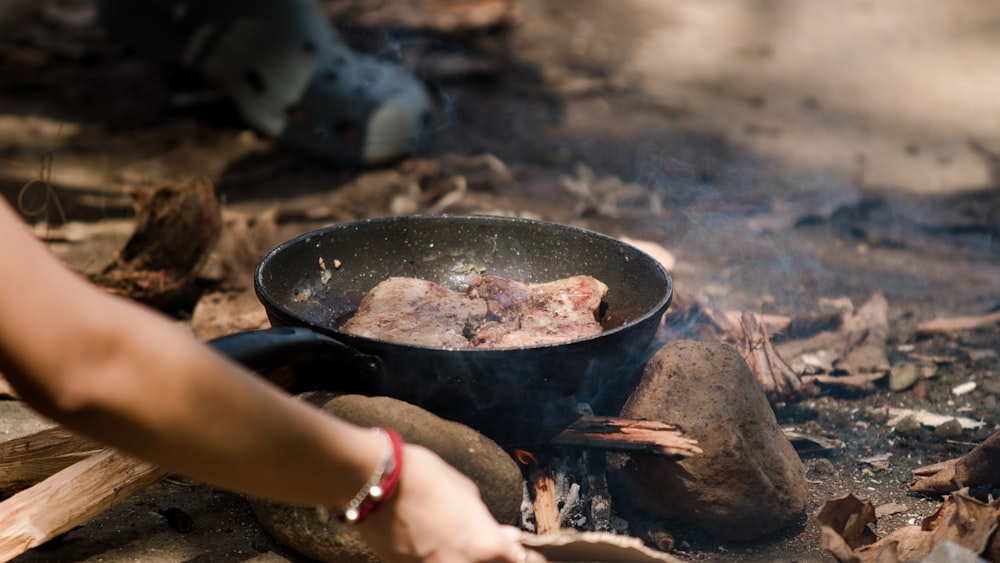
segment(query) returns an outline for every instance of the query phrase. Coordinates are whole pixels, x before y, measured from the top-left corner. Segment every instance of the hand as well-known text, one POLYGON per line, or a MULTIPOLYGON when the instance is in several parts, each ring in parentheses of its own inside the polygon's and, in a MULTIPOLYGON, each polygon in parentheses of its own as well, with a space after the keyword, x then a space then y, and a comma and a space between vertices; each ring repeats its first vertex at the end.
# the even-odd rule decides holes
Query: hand
POLYGON ((427 449, 408 443, 404 449, 402 477, 394 496, 357 527, 370 548, 386 563, 412 563, 418 561, 440 563, 544 563, 545 559, 538 552, 526 549, 521 545, 517 528, 498 524, 482 501, 478 488, 471 480, 427 449))

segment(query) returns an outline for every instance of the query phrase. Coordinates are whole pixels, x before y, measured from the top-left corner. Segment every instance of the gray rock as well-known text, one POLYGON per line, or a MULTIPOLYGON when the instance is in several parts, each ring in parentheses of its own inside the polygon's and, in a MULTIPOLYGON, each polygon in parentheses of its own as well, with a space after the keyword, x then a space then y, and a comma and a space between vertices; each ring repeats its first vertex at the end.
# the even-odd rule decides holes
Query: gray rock
POLYGON ((920 422, 914 415, 907 415, 896 423, 894 430, 897 433, 904 436, 914 436, 920 433, 922 429, 920 422))
POLYGON ((836 467, 828 458, 818 458, 813 463, 812 470, 818 474, 824 476, 830 476, 836 473, 836 467))
POLYGON ((959 420, 953 418, 936 427, 933 432, 934 437, 941 441, 953 440, 962 437, 964 430, 959 420))
POLYGON ((919 366, 910 362, 899 362, 891 367, 888 379, 888 388, 894 392, 899 392, 908 389, 921 379, 922 375, 919 366))
MULTIPOLYGON (((513 524, 518 521, 523 494, 523 476, 517 463, 497 444, 468 426, 443 419, 417 406, 390 398, 317 392, 305 395, 306 399, 338 417, 363 426, 388 426, 396 429, 407 442, 422 445, 432 450, 475 482, 479 487, 485 503, 498 522, 513 524)), ((251 507, 264 529, 280 542, 305 555, 321 561, 335 561, 339 563, 375 563, 379 560, 368 548, 355 529, 335 521, 322 522, 314 508, 292 506, 250 498, 251 507)))
POLYGON ((742 541, 768 536, 803 520, 807 504, 806 470, 790 442, 786 439, 760 386, 735 348, 719 343, 680 341, 663 346, 647 364, 640 382, 620 415, 680 424, 701 446, 705 453, 677 462, 651 455, 608 454, 609 481, 616 503, 629 503, 639 513, 693 524, 721 539, 742 541))

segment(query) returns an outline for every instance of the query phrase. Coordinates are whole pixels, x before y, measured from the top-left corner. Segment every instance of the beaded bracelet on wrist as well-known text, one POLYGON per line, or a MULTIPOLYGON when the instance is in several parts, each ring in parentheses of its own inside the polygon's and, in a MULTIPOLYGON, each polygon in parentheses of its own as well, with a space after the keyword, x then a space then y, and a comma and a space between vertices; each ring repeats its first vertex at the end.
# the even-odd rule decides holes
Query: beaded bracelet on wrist
POLYGON ((384 428, 372 428, 373 432, 379 434, 383 441, 383 454, 379 461, 370 478, 339 514, 336 518, 343 523, 354 525, 359 523, 369 516, 373 511, 391 498, 397 488, 402 468, 403 441, 400 435, 392 429, 384 428))

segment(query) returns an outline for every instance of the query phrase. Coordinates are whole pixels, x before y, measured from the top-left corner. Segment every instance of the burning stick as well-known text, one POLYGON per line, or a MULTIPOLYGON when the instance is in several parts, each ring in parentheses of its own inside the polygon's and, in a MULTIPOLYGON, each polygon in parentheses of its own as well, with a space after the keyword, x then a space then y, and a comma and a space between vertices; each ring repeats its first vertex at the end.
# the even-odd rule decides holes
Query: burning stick
POLYGON ((558 531, 560 526, 560 517, 555 482, 553 478, 541 464, 536 456, 527 450, 518 449, 514 451, 516 459, 526 467, 527 479, 532 497, 532 503, 536 526, 536 534, 543 535, 558 531))
POLYGON ((554 479, 543 470, 539 468, 532 482, 532 491, 534 495, 533 504, 536 526, 536 534, 543 535, 556 532, 560 529, 560 517, 557 502, 556 487, 554 479))

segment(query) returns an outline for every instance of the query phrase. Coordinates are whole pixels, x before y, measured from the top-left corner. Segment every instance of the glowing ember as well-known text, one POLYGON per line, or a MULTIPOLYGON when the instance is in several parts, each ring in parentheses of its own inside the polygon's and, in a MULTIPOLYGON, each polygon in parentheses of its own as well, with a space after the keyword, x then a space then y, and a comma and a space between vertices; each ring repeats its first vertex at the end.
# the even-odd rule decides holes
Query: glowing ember
POLYGON ((538 465, 539 462, 536 456, 529 451, 521 449, 515 449, 514 454, 515 458, 523 465, 538 465))

